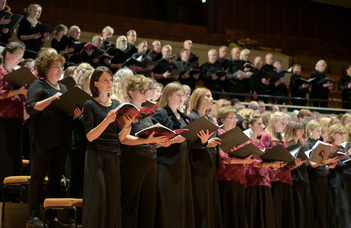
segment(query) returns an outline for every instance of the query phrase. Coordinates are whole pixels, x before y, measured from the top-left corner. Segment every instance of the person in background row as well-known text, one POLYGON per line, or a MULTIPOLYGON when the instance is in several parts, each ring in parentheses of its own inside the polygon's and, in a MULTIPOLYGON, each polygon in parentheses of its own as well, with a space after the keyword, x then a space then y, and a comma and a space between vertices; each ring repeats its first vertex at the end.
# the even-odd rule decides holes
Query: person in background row
POLYGON ((315 69, 315 71, 311 72, 310 79, 314 78, 315 79, 311 82, 312 86, 311 92, 310 94, 310 98, 316 99, 320 99, 317 101, 312 101, 313 106, 316 107, 328 107, 328 101, 329 93, 333 88, 334 83, 327 79, 326 75, 324 73, 327 67, 327 63, 323 60, 319 60, 316 64, 315 69))
POLYGON ((59 44, 62 38, 62 37, 66 35, 68 30, 67 26, 66 26, 62 24, 58 24, 55 29, 55 33, 56 37, 54 37, 51 41, 51 47, 55 49, 59 54, 63 55, 68 54, 74 51, 74 48, 72 47, 65 47, 65 49, 61 50, 59 44))
POLYGON ((301 65, 295 63, 292 67, 292 72, 293 74, 290 79, 291 97, 295 98, 302 98, 300 99, 291 99, 291 101, 293 105, 306 106, 307 104, 307 100, 305 100, 309 98, 309 88, 308 90, 309 83, 301 79, 301 73, 302 69, 301 65))
POLYGON ((26 51, 23 58, 36 58, 38 51, 43 47, 43 43, 47 41, 51 36, 48 32, 42 33, 38 32, 37 29, 41 23, 39 20, 42 12, 42 7, 38 4, 31 4, 24 10, 27 14, 27 18, 21 20, 20 25, 17 32, 17 36, 19 40, 23 41, 26 46, 26 51))
MULTIPOLYGON (((6 176, 20 175, 22 166, 22 131, 24 119, 24 106, 27 93, 27 89, 25 85, 18 88, 5 80, 4 76, 14 71, 14 68, 23 60, 23 56, 25 49, 25 45, 21 42, 11 42, 5 46, 2 55, 4 63, 0 67, 0 152, 0 179, 3 180, 6 176)), ((2 181, 0 186, 3 186, 2 181)))
POLYGON ((338 83, 338 88, 341 92, 342 90, 342 102, 343 100, 342 107, 344 109, 351 109, 351 64, 347 66, 346 71, 346 75, 340 78, 339 85, 338 83))
POLYGON ((102 33, 103 43, 101 49, 105 50, 106 51, 110 48, 115 48, 115 45, 110 41, 114 33, 114 29, 112 27, 108 26, 107 26, 103 28, 102 33))

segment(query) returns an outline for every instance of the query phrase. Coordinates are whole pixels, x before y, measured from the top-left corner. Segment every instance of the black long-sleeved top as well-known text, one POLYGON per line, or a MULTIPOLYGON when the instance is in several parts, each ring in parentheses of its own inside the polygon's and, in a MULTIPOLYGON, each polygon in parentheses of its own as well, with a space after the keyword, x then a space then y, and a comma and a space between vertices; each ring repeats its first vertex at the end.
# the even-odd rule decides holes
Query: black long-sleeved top
POLYGON ((311 73, 310 78, 316 78, 311 82, 312 84, 312 88, 310 96, 311 98, 328 99, 328 95, 329 91, 328 87, 323 87, 323 84, 325 84, 322 79, 326 78, 326 75, 316 70, 312 72, 311 73))
MULTIPOLYGON (((23 35, 30 35, 38 33, 37 27, 39 26, 41 22, 38 22, 36 26, 34 27, 32 27, 31 23, 25 18, 23 18, 20 23, 20 25, 17 32, 17 36, 19 40, 24 41, 22 42, 26 45, 26 49, 27 51, 29 50, 34 52, 38 52, 42 47, 43 46, 42 35, 40 38, 36 39, 21 40, 20 37, 23 35)), ((27 52, 27 57, 34 58, 36 57, 37 53, 27 52)))
POLYGON ((201 75, 205 85, 207 88, 214 89, 217 91, 221 91, 223 86, 222 87, 222 82, 218 76, 218 78, 214 80, 212 79, 212 75, 218 73, 216 72, 224 71, 222 70, 220 62, 217 61, 213 63, 207 62, 202 65, 200 69, 201 69, 201 75))
POLYGON ((308 87, 306 88, 302 88, 302 85, 308 82, 298 79, 302 77, 299 75, 293 74, 290 79, 291 97, 301 97, 305 98, 308 93, 308 87))

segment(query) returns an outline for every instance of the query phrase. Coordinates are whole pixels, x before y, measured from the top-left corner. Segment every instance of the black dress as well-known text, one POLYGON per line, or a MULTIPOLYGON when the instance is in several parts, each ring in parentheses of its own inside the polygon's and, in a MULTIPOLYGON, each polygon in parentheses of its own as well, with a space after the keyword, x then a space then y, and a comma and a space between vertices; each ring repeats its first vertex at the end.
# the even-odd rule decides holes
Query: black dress
MULTIPOLYGON (((192 181, 194 204, 195 226, 197 228, 222 228, 220 200, 216 170, 219 165, 220 158, 219 157, 219 147, 202 147, 200 139, 191 144, 190 154, 190 158, 192 181)), ((191 123, 201 117, 195 110, 188 115, 191 123)), ((211 117, 207 116, 208 119, 213 122, 211 117)), ((217 136, 216 132, 210 138, 217 136)))
MULTIPOLYGON (((156 182, 157 178, 156 171, 156 146, 149 144, 143 144, 139 145, 133 146, 122 145, 121 174, 121 185, 122 191, 121 195, 122 217, 122 227, 129 228, 136 228, 140 227, 147 228, 153 228, 154 226, 155 213, 156 209, 156 182)), ((151 126, 152 122, 150 117, 147 117, 138 122, 131 125, 132 127, 130 134, 133 135, 137 132, 151 126)))
MULTIPOLYGON (((157 173, 158 177, 157 182, 157 209, 155 227, 164 228, 162 227, 173 228, 183 228, 194 227, 194 215, 192 189, 190 166, 188 147, 188 142, 186 141, 179 144, 173 144, 168 147, 161 147, 157 149, 157 173)), ((171 129, 181 129, 187 125, 188 119, 184 114, 179 113, 182 117, 178 120, 170 108, 166 107, 166 108, 157 110, 153 116, 152 119, 154 123, 159 123, 171 129)))
POLYGON ((313 207, 313 203, 311 194, 310 185, 308 174, 308 170, 309 162, 307 161, 291 171, 293 183, 292 187, 294 198, 295 223, 296 228, 305 228, 314 227, 313 207))
MULTIPOLYGON (((338 228, 351 227, 350 210, 349 205, 350 207, 350 203, 349 195, 347 187, 347 184, 345 184, 345 174, 348 175, 344 171, 351 168, 351 165, 347 162, 343 162, 351 157, 347 156, 345 158, 338 162, 335 168, 330 170, 329 181, 329 197, 330 206, 329 204, 330 210, 330 226, 333 228, 338 228)), ((344 148, 339 147, 341 151, 344 148)))
MULTIPOLYGON (((313 168, 309 166, 308 169, 308 173, 310 185, 312 199, 313 205, 313 213, 314 223, 315 227, 327 228, 331 227, 329 225, 330 220, 329 219, 329 209, 328 180, 328 176, 325 164, 324 166, 318 166, 320 167, 313 168)), ((304 147, 305 151, 310 150, 317 141, 309 138, 305 143, 304 147)))
MULTIPOLYGON (((113 228, 121 228, 121 214, 120 197, 121 193, 120 172, 120 161, 119 157, 120 151, 120 143, 117 136, 119 130, 116 121, 109 125, 99 137, 93 141, 88 143, 86 158, 84 183, 83 206, 83 211, 82 226, 86 228, 106 227, 113 228)), ((93 129, 103 121, 109 111, 116 108, 120 103, 113 99, 111 107, 104 107, 94 100, 88 100, 84 106, 84 125, 86 133, 93 129)))

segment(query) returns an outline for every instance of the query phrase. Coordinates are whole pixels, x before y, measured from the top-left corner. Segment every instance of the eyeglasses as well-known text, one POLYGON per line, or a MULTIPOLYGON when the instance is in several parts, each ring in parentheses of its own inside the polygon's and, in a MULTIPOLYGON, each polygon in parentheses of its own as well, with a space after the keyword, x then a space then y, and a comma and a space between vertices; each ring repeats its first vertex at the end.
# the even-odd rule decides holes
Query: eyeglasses
POLYGON ((226 118, 232 120, 237 121, 239 120, 235 117, 226 117, 226 118))
POLYGON ((50 68, 56 69, 60 69, 63 70, 64 68, 64 66, 55 65, 50 68))
POLYGON ((147 88, 149 89, 143 89, 139 90, 140 94, 147 94, 151 92, 152 88, 147 88))
POLYGON ((298 128, 297 131, 304 131, 306 129, 302 128, 298 128))
POLYGON ((344 135, 347 133, 345 132, 335 132, 335 134, 344 135))

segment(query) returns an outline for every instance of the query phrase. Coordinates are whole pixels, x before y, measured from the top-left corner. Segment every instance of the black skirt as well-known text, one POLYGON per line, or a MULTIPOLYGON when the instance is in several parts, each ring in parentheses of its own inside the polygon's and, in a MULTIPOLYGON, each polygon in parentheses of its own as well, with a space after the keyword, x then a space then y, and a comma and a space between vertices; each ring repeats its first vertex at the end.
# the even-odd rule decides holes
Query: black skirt
POLYGON ((157 183, 157 209, 155 227, 164 228, 164 227, 171 228, 182 228, 195 227, 194 222, 194 210, 191 177, 188 151, 181 151, 178 156, 177 160, 172 164, 167 164, 157 163, 157 174, 158 178, 157 183))
POLYGON ((244 185, 233 181, 228 181, 223 180, 219 181, 218 180, 221 203, 221 207, 223 223, 223 228, 244 228, 248 227, 247 224, 246 208, 245 199, 245 192, 244 185))
POLYGON ((299 181, 294 181, 293 184, 294 203, 295 217, 296 228, 309 228, 314 227, 313 205, 312 197, 311 195, 310 184, 305 182, 299 181))
POLYGON ((117 228, 121 228, 121 211, 120 198, 121 194, 120 183, 120 166, 118 153, 114 152, 109 152, 95 151, 88 148, 86 156, 86 161, 84 182, 83 205, 83 210, 82 227, 87 228, 95 228, 100 227, 117 228))
POLYGON ((315 227, 322 228, 329 228, 329 222, 330 224, 329 215, 329 205, 328 184, 328 180, 327 176, 311 175, 310 174, 315 173, 309 170, 309 177, 310 185, 312 200, 313 204, 314 222, 315 227))
POLYGON ((256 186, 254 187, 250 187, 246 189, 246 200, 247 218, 248 228, 275 228, 275 221, 272 197, 271 188, 267 186, 256 186))
POLYGON ((135 228, 139 227, 148 228, 154 228, 154 223, 156 207, 156 160, 145 156, 123 154, 123 158, 121 164, 121 190, 122 222, 122 227, 135 228))
POLYGON ((0 190, 3 185, 3 179, 8 176, 21 175, 22 165, 22 122, 20 119, 12 118, 0 118, 0 181, 0 190))
POLYGON ((222 220, 220 204, 220 199, 219 194, 217 177, 216 170, 214 164, 212 167, 205 169, 202 168, 198 169, 193 168, 191 171, 192 175, 193 196, 194 200, 194 204, 195 226, 197 228, 222 228, 222 220))
POLYGON ((292 189, 292 185, 287 184, 283 182, 272 182, 272 194, 274 211, 275 219, 275 227, 278 228, 295 228, 294 205, 293 193, 292 189))

